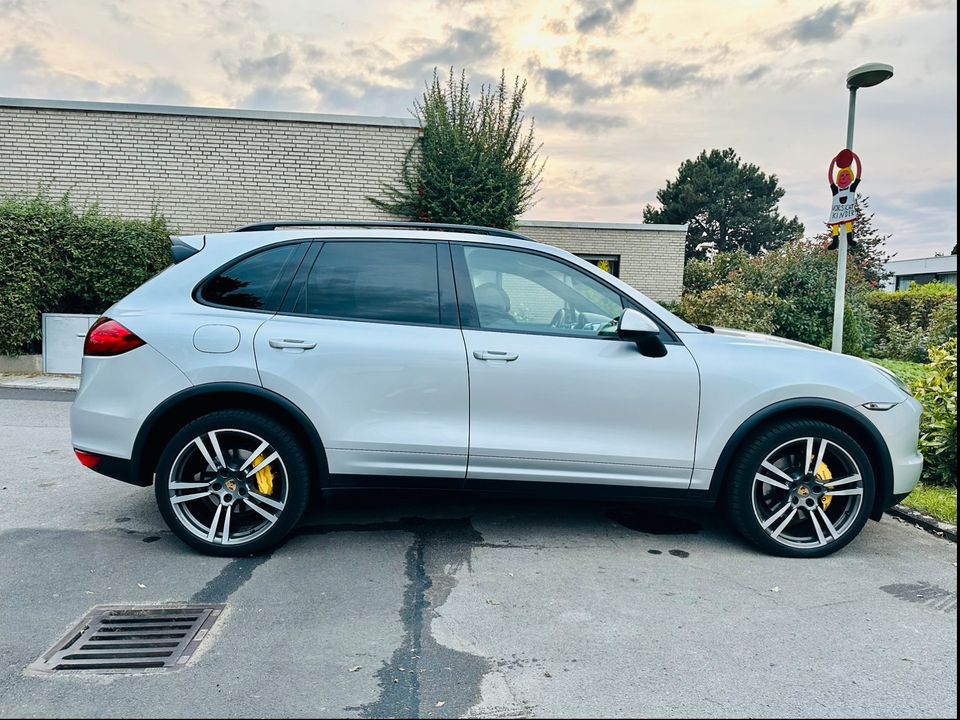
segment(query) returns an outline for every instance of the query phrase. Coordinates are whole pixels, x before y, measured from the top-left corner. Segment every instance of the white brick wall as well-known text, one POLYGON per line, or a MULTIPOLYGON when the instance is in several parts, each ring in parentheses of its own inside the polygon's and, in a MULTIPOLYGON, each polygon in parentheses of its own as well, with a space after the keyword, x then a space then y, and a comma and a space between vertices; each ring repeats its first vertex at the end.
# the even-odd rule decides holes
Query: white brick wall
MULTIPOLYGON (((264 112, 4 99, 0 98, 0 196, 34 194, 41 188, 54 197, 67 192, 80 208, 96 201, 106 212, 145 219, 155 207, 179 233, 228 230, 250 222, 281 219, 390 219, 366 199, 382 195, 383 182, 396 182, 404 159, 420 132, 414 123, 406 120, 264 112)), ((620 278, 658 300, 678 300, 682 285, 685 228, 677 226, 643 226, 537 222, 520 222, 519 231, 535 239, 581 254, 620 255, 620 278)))
POLYGON ((105 211, 131 217, 147 217, 155 206, 179 232, 188 233, 231 229, 248 222, 275 219, 382 219, 389 218, 365 198, 381 195, 383 181, 395 182, 405 156, 420 132, 408 124, 349 124, 245 118, 4 106, 0 101, 0 195, 35 193, 41 187, 55 197, 67 192, 79 207, 97 201, 105 211))
POLYGON ((682 290, 686 230, 685 226, 668 226, 652 225, 647 228, 641 225, 631 226, 526 222, 520 221, 517 231, 535 240, 561 248, 576 254, 620 256, 619 277, 654 299, 662 301, 679 300, 682 290))

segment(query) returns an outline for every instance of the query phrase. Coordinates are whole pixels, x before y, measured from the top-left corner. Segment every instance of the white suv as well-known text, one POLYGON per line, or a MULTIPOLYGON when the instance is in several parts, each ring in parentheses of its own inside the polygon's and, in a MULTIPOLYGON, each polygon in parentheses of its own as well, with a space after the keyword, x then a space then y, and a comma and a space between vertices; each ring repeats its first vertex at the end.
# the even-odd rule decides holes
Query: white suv
POLYGON ((550 494, 603 490, 617 499, 714 505, 721 500, 736 528, 764 551, 794 557, 823 556, 841 548, 915 486, 923 464, 916 448, 921 407, 891 373, 864 361, 778 338, 689 325, 633 288, 573 255, 507 231, 476 227, 389 223, 278 222, 251 226, 235 232, 173 238, 174 264, 109 309, 86 338, 80 389, 71 412, 73 445, 83 465, 137 486, 154 484, 160 511, 174 533, 198 550, 215 555, 249 555, 275 546, 293 530, 314 490, 347 487, 514 489, 550 494))

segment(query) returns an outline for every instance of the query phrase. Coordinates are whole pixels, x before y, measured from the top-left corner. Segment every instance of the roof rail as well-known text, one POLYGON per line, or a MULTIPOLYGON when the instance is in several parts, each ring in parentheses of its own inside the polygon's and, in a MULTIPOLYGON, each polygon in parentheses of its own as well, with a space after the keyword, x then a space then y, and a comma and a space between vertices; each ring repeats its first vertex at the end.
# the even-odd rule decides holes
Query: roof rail
POLYGON ((387 228, 444 231, 455 231, 526 240, 530 242, 531 238, 512 231, 495 228, 481 226, 439 223, 384 221, 349 221, 343 220, 305 221, 286 220, 256 223, 239 228, 234 232, 273 231, 279 228, 296 227, 336 227, 359 228, 387 228))

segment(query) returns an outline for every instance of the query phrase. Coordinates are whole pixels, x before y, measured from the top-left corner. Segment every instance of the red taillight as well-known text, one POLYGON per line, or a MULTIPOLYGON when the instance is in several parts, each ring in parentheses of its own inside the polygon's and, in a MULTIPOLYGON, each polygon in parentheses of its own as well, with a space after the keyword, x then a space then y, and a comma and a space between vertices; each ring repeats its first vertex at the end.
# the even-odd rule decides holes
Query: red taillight
POLYGON ((80 463, 87 468, 92 469, 98 465, 102 459, 102 457, 98 455, 75 449, 75 453, 80 463))
POLYGON ((117 322, 105 317, 100 317, 91 327, 87 334, 84 345, 84 355, 95 356, 115 356, 129 351, 146 344, 143 340, 117 322))

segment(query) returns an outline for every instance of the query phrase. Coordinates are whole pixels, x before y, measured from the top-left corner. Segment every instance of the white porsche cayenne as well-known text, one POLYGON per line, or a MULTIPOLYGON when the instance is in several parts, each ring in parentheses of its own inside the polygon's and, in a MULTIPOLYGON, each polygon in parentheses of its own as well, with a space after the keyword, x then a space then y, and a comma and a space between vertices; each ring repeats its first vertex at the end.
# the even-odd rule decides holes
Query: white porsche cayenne
POLYGON ((914 487, 923 466, 917 447, 920 406, 893 375, 871 363, 778 338, 689 325, 623 282, 573 255, 507 231, 473 227, 392 223, 277 222, 251 226, 235 232, 173 238, 174 264, 110 308, 86 337, 80 389, 71 410, 72 441, 81 463, 99 473, 140 486, 154 485, 160 511, 174 533, 194 548, 215 555, 253 554, 272 548, 291 532, 317 489, 395 486, 569 494, 601 491, 610 499, 723 506, 739 532, 768 553, 811 558, 837 551, 914 487))

